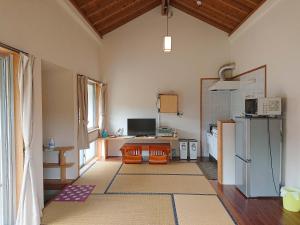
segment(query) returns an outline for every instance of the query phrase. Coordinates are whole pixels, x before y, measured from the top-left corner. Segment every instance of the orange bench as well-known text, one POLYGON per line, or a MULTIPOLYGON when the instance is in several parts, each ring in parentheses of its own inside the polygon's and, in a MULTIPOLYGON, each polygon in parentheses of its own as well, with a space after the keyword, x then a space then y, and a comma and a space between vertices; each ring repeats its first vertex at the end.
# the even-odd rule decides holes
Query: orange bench
POLYGON ((134 145, 130 145, 126 144, 121 148, 122 154, 122 161, 126 164, 137 164, 142 163, 142 146, 134 145))
POLYGON ((171 149, 171 148, 170 144, 164 143, 155 143, 151 144, 141 143, 128 143, 123 145, 121 149, 120 149, 122 153, 122 161, 126 164, 137 164, 142 163, 142 157, 143 145, 149 152, 149 163, 152 164, 167 164, 169 161, 169 156, 171 149))
POLYGON ((169 144, 159 145, 161 144, 157 144, 153 145, 149 145, 149 163, 152 164, 166 164, 169 162, 170 146, 169 144))

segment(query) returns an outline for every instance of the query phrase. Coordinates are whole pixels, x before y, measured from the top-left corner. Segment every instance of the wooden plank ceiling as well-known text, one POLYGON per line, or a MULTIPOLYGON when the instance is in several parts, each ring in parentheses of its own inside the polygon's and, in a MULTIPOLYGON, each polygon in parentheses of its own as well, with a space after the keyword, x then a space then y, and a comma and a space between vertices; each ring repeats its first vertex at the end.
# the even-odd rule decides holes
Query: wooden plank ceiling
MULTIPOLYGON (((162 4, 166 0, 69 0, 99 35, 101 37, 106 34, 123 25, 141 15, 162 4)), ((200 6, 197 4, 197 0, 170 0, 170 5, 184 12, 205 22, 230 34, 231 34, 257 9, 267 0, 201 0, 202 4, 200 6)))

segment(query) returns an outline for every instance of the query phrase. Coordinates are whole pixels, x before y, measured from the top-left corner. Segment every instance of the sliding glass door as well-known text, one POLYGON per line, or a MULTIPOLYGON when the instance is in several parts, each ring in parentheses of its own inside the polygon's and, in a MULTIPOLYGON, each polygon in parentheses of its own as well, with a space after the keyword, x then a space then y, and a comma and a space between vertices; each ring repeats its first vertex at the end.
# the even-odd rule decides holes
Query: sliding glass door
POLYGON ((13 60, 12 56, 0 56, 0 225, 9 225, 14 224, 15 214, 15 198, 16 194, 15 183, 15 158, 14 123, 14 112, 13 69, 13 60))

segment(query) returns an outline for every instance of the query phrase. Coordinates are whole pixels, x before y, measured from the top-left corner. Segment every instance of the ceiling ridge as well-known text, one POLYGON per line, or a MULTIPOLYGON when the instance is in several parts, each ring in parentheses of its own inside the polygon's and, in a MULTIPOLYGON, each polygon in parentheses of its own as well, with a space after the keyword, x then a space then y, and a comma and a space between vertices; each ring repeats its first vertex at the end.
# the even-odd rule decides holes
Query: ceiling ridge
MULTIPOLYGON (((147 12, 157 6, 162 4, 162 16, 164 13, 163 5, 166 0, 69 0, 80 13, 87 22, 100 37, 123 25, 133 19, 147 12)), ((266 0, 185 0, 170 0, 170 4, 176 8, 223 31, 230 35, 248 19, 266 0)))

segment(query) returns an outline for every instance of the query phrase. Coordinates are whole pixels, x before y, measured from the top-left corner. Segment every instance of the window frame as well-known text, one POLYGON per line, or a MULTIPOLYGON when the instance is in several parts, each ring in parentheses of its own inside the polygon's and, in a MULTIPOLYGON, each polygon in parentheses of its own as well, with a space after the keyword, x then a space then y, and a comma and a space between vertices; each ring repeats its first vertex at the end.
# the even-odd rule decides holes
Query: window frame
MULTIPOLYGON (((94 119, 94 123, 91 127, 87 127, 88 131, 88 133, 90 133, 94 131, 99 129, 99 127, 97 123, 97 96, 96 91, 97 93, 96 88, 96 82, 93 81, 89 79, 88 82, 87 90, 88 88, 89 90, 89 85, 92 85, 93 87, 93 92, 94 100, 93 98, 94 106, 94 110, 93 115, 94 119)), ((88 110, 89 108, 89 96, 88 98, 88 110)), ((88 125, 89 123, 89 116, 88 117, 88 125)), ((89 115, 89 113, 87 114, 89 115)))

